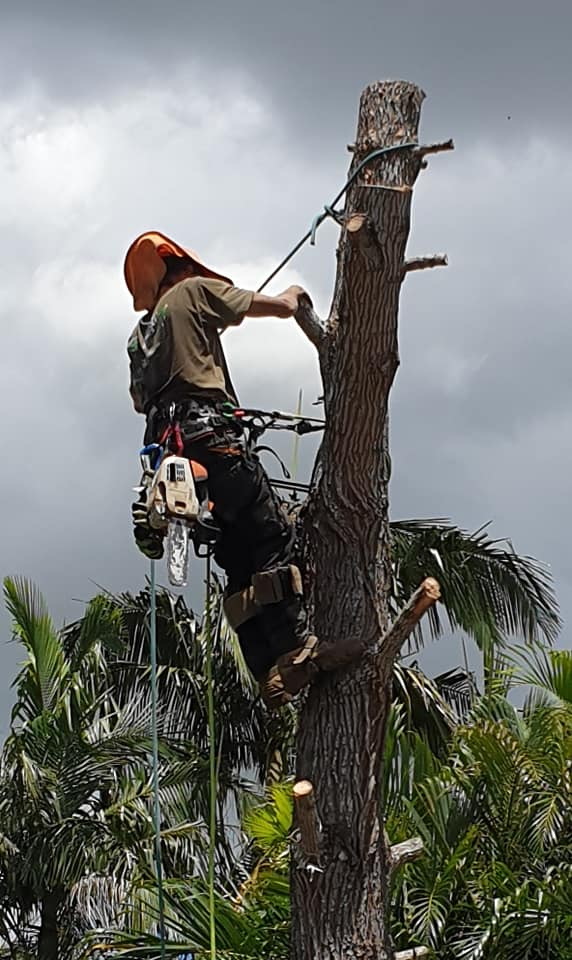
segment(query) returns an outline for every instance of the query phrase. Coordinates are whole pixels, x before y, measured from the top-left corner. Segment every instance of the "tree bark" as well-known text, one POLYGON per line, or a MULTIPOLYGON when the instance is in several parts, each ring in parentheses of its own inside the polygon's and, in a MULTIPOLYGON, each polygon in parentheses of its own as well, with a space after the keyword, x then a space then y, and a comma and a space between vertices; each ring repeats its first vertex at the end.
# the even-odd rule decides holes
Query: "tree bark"
MULTIPOLYGON (((386 915, 390 853, 385 844, 380 807, 380 773, 395 646, 379 642, 388 629, 387 593, 391 575, 388 522, 388 485, 390 473, 387 414, 389 393, 399 363, 397 330, 399 290, 405 275, 405 252, 410 223, 411 191, 423 161, 423 151, 408 147, 369 162, 348 191, 332 310, 322 333, 311 327, 323 377, 326 426, 314 473, 312 492, 303 513, 309 605, 321 647, 321 664, 335 670, 322 676, 310 691, 301 713, 297 747, 297 779, 307 779, 314 785, 320 825, 320 873, 293 866, 293 916, 292 949, 294 960, 382 960, 393 956, 386 915)), ((357 135, 350 174, 373 149, 416 142, 423 92, 411 83, 377 83, 365 89, 361 97, 357 135)))

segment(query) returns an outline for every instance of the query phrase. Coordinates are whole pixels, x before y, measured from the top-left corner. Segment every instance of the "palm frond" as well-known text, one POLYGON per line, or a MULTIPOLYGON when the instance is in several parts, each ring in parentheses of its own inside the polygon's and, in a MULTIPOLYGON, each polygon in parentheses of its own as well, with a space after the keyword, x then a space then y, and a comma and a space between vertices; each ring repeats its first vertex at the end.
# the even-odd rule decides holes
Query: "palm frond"
POLYGON ((546 694, 546 701, 555 705, 559 704, 572 708, 572 650, 549 650, 543 649, 531 651, 520 648, 514 648, 511 652, 511 661, 519 668, 514 682, 533 688, 534 693, 546 694))
POLYGON ((15 682, 17 689, 17 699, 13 714, 13 723, 17 719, 21 722, 33 720, 43 712, 51 710, 63 694, 67 680, 68 669, 58 634, 45 606, 43 599, 35 587, 25 579, 7 577, 4 581, 4 592, 6 607, 11 617, 14 635, 25 646, 28 656, 28 661, 21 670, 15 682))
POLYGON ((442 752, 451 735, 455 722, 455 715, 436 684, 414 665, 407 666, 399 661, 394 664, 393 677, 393 699, 404 706, 409 726, 425 739, 435 754, 442 752))
MULTIPOLYGON (((535 559, 517 554, 509 541, 489 538, 484 527, 470 534, 446 520, 407 520, 392 522, 391 528, 394 575, 394 599, 397 607, 402 605, 426 576, 434 576, 441 584, 443 604, 451 630, 462 629, 482 647, 487 637, 497 644, 503 643, 511 636, 520 636, 529 644, 554 641, 561 627, 557 604, 549 571, 535 559)), ((443 627, 437 606, 429 614, 430 633, 435 637, 442 635, 443 627)), ((417 642, 423 642, 422 633, 417 633, 417 642)))

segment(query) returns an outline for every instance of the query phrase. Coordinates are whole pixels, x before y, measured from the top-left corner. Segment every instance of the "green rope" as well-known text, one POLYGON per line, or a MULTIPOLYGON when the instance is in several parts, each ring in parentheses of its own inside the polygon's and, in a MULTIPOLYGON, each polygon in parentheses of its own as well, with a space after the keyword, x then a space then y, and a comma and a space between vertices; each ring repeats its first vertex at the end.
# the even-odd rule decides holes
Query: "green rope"
POLYGON ((362 160, 351 174, 342 188, 331 203, 325 205, 322 212, 315 217, 310 228, 259 287, 257 292, 261 292, 270 282, 290 261, 309 239, 314 246, 317 229, 329 216, 338 222, 342 211, 337 211, 335 207, 364 168, 373 160, 390 153, 405 149, 417 147, 419 143, 413 142, 407 142, 377 149, 371 152, 362 160))
MULTIPOLYGON (((212 660, 213 646, 211 608, 211 555, 209 550, 206 563, 206 593, 205 616, 207 707, 209 734, 209 824, 208 879, 210 944, 210 960, 216 960, 215 874, 217 775, 216 740, 212 660)), ((159 911, 159 933, 161 945, 161 957, 164 958, 166 937, 161 836, 161 816, 159 786, 159 749, 158 726, 157 665, 156 594, 155 561, 151 560, 150 589, 150 660, 152 723, 152 773, 154 836, 154 854, 157 883, 159 911)))
POLYGON ((215 875, 216 821, 217 782, 216 741, 212 661, 213 644, 211 614, 211 553, 209 549, 206 560, 206 592, 205 615, 206 663, 207 700, 209 735, 209 778, 210 782, 209 813, 209 838, 208 871, 210 946, 210 954, 211 960, 216 960, 216 936, 214 887, 215 875))
POLYGON ((159 917, 159 932, 161 944, 161 958, 165 956, 165 942, 166 938, 164 900, 161 837, 161 815, 159 789, 159 753, 158 730, 157 663, 156 597, 155 560, 150 561, 150 640, 151 690, 152 722, 152 770, 154 829, 155 833, 154 844, 155 863, 158 893, 159 917))

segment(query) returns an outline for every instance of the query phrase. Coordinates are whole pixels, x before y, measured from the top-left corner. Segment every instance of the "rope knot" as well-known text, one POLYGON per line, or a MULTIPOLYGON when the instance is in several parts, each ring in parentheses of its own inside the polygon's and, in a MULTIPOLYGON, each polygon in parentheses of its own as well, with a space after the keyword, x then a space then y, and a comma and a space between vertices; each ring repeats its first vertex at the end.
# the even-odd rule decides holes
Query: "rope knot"
POLYGON ((325 204, 322 212, 316 216, 312 222, 310 233, 310 244, 315 246, 316 240, 316 233, 319 226, 329 217, 341 226, 343 222, 343 215, 341 211, 336 211, 333 205, 325 204))

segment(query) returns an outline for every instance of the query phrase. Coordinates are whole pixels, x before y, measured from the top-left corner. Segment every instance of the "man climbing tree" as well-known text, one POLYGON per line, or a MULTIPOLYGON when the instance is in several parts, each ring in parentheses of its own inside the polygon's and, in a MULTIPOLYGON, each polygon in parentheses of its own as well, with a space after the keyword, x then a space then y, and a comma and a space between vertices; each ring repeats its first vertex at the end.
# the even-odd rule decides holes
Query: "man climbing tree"
MULTIPOLYGON (((135 410, 146 415, 145 445, 153 443, 203 465, 208 471, 209 492, 221 533, 214 557, 228 575, 224 613, 237 632, 247 666, 260 684, 261 694, 269 706, 283 705, 311 679, 316 671, 312 658, 314 641, 307 633, 301 574, 295 559, 295 531, 278 502, 256 454, 250 448, 237 420, 228 416, 228 408, 238 406, 218 331, 241 323, 244 317, 291 317, 298 311, 303 289, 294 285, 275 298, 234 287, 232 281, 206 266, 193 251, 186 250, 159 232, 148 232, 137 238, 127 252, 124 269, 126 282, 133 297, 135 310, 146 310, 128 341, 131 376, 130 390, 135 410)), ((134 535, 141 552, 153 559, 163 555, 163 534, 149 526, 144 498, 133 505, 134 535)))
MULTIPOLYGON (((302 521, 304 554, 306 620, 300 634, 299 605, 292 604, 299 587, 278 603, 265 605, 273 592, 258 594, 263 612, 243 623, 235 619, 243 650, 265 648, 264 683, 285 649, 292 663, 311 646, 307 637, 319 636, 319 673, 311 647, 308 675, 315 678, 302 709, 297 748, 297 783, 294 789, 299 842, 294 845, 292 896, 292 960, 388 960, 394 956, 387 920, 390 871, 421 851, 418 842, 391 847, 384 833, 380 771, 393 665, 401 646, 425 612, 439 598, 439 585, 431 578, 422 582, 404 611, 390 625, 387 599, 392 575, 388 521, 388 399, 398 364, 397 320, 400 285, 409 271, 446 264, 443 256, 405 260, 413 185, 427 155, 452 148, 452 142, 419 147, 417 133, 423 93, 411 83, 374 83, 363 92, 351 167, 343 213, 327 207, 343 224, 332 310, 326 323, 320 321, 299 289, 282 294, 278 315, 293 315, 318 352, 324 387, 326 428, 302 521), (279 625, 286 644, 272 650, 272 633, 279 625), (285 629, 286 614, 293 609, 297 626, 285 629), (270 631, 260 636, 264 616, 270 631)), ((156 235, 139 238, 128 253, 125 274, 137 308, 149 310, 130 341, 134 402, 148 417, 147 439, 166 437, 179 426, 186 454, 200 444, 214 477, 221 456, 225 463, 224 480, 237 471, 231 450, 237 437, 219 436, 211 422, 209 445, 196 439, 197 411, 169 392, 180 375, 180 367, 167 365, 168 377, 150 378, 160 355, 175 357, 171 304, 192 299, 193 326, 205 342, 206 331, 241 320, 257 303, 205 268, 193 254, 156 235), (135 268, 139 245, 146 241, 145 257, 155 263, 153 281, 139 288, 135 268), (172 274, 172 256, 187 257, 196 276, 172 274), (219 301, 226 294, 234 308, 219 301)), ((279 549, 247 571, 221 559, 244 606, 256 588, 256 569, 271 573, 292 557, 285 533, 279 549)), ((208 394, 208 417, 217 415, 217 400, 230 396, 217 339, 209 354, 219 358, 218 394, 208 394)), ((184 400, 204 404, 207 398, 189 378, 184 400)), ((220 509, 232 511, 226 525, 237 523, 232 496, 224 502, 220 509)), ((264 300, 258 316, 275 312, 277 302, 264 300)), ((284 699, 284 671, 278 698, 284 699)))

